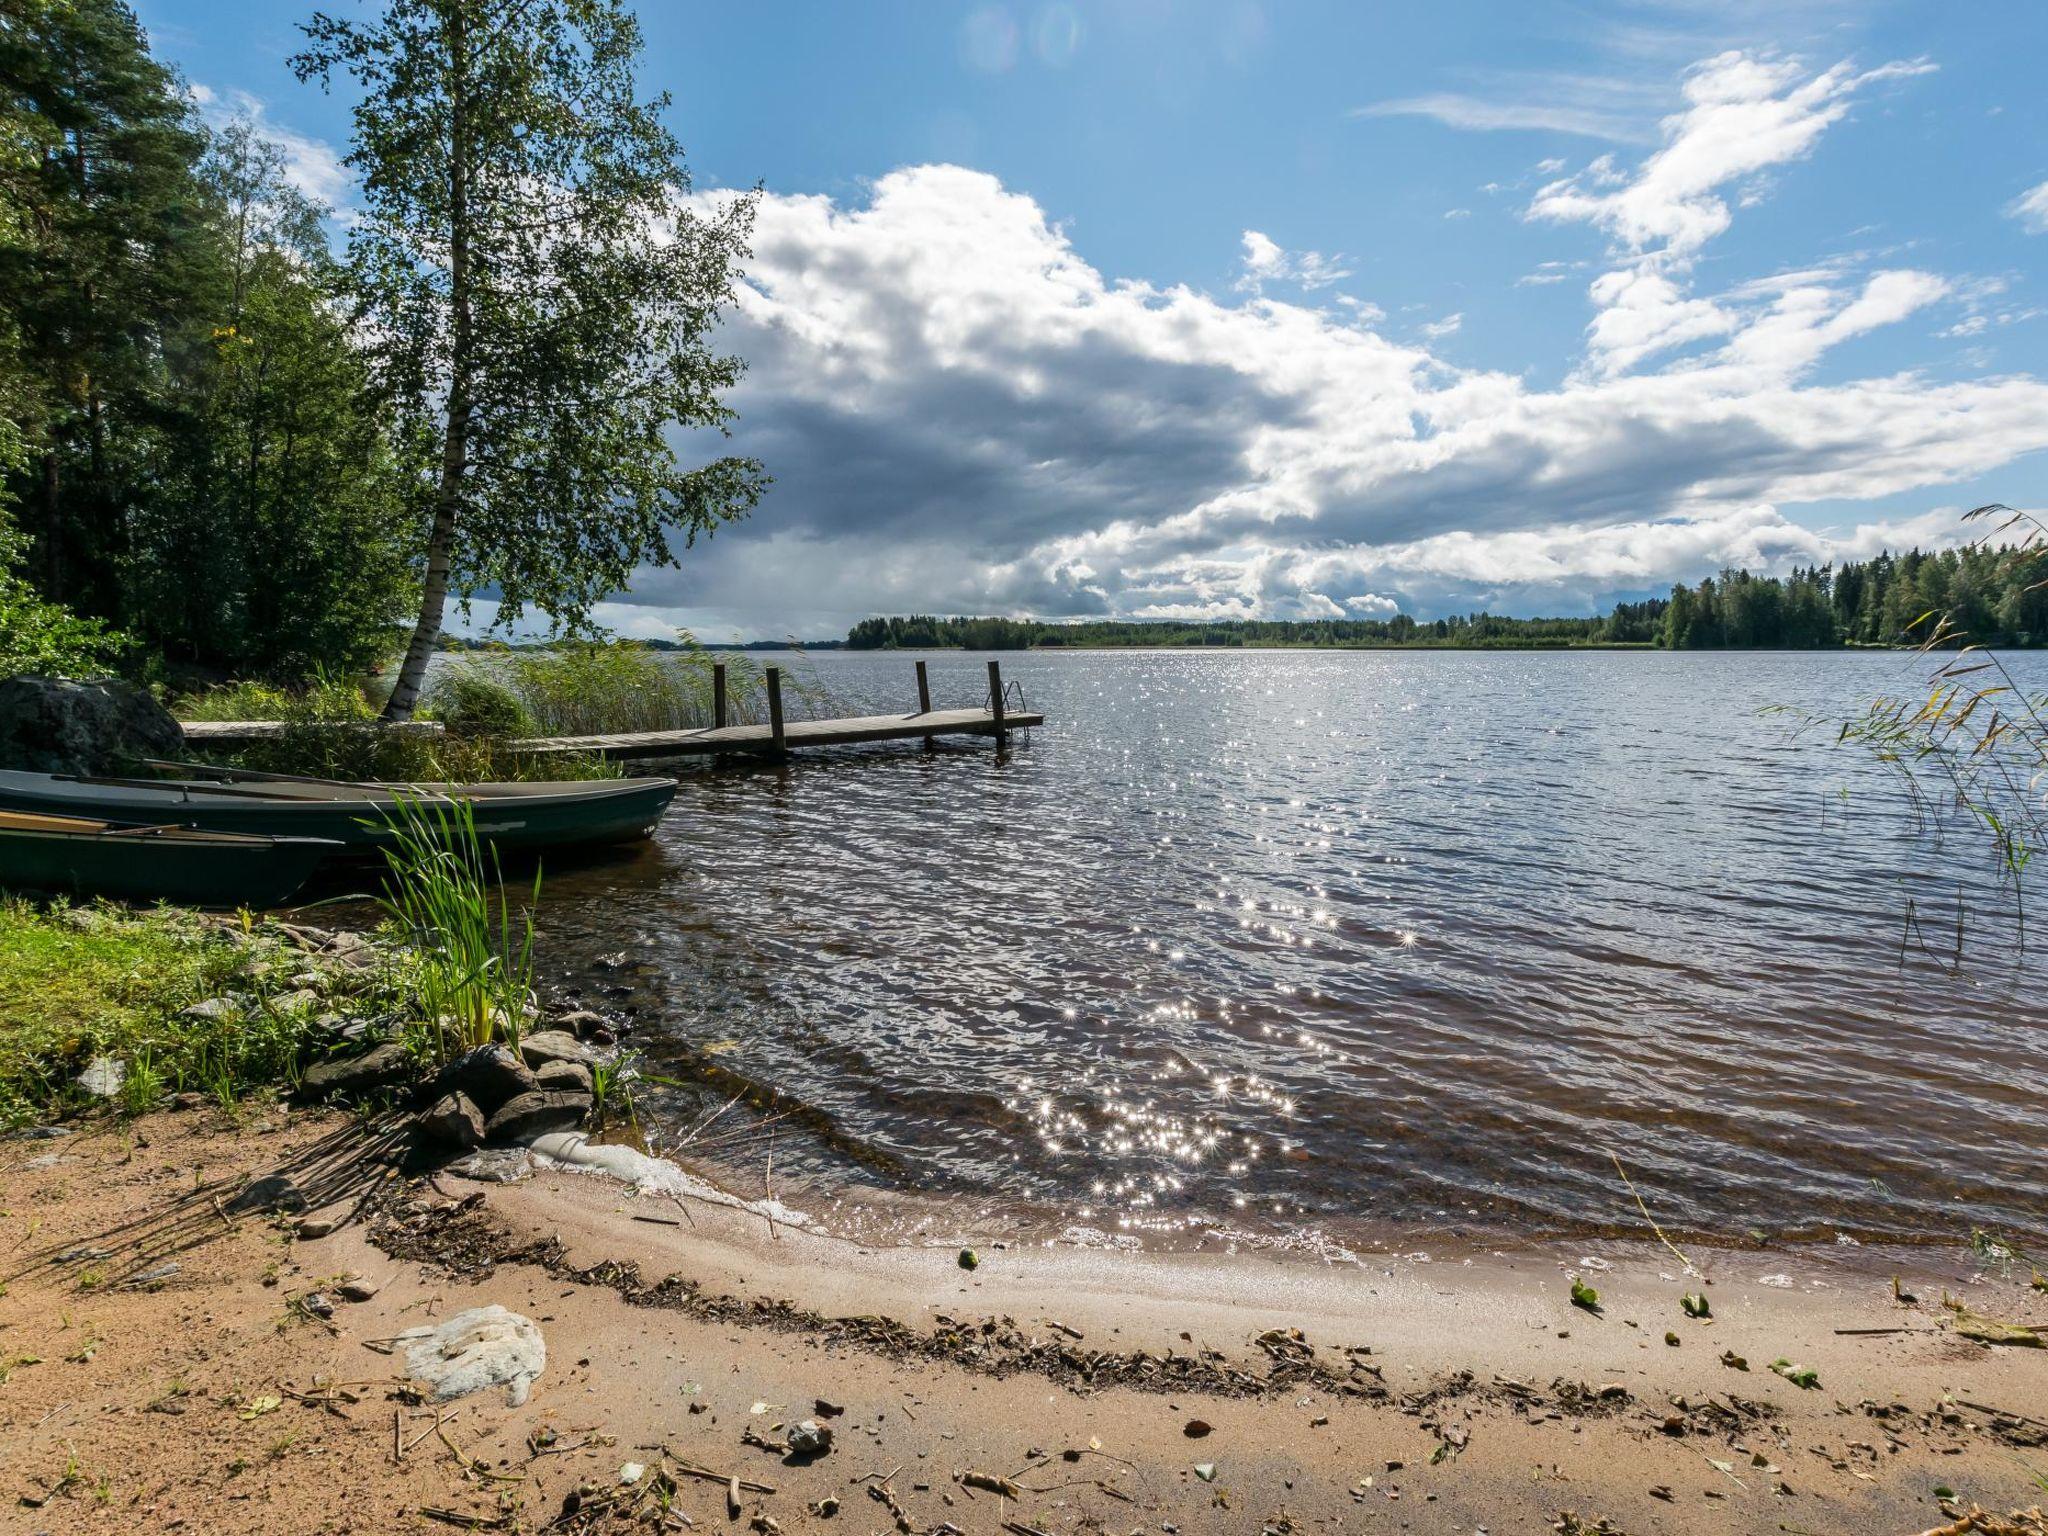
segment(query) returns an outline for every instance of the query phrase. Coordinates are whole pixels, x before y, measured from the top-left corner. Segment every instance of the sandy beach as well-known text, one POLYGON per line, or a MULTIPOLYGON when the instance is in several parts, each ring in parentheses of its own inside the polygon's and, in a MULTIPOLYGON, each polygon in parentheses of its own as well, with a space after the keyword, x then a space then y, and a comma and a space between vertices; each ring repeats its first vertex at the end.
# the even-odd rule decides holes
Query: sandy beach
POLYGON ((245 1532, 672 1529, 1027 1532, 1250 1531, 1915 1533, 1948 1525, 1972 1501, 2001 1512, 2040 1503, 2048 1448, 2048 1353, 1959 1337, 1942 1296, 2017 1323, 2048 1313, 2025 1273, 1978 1275, 1965 1254, 1928 1250, 1903 1258, 1898 1301, 1883 1257, 1730 1250, 1690 1253, 1704 1281, 1653 1242, 1329 1264, 1251 1254, 1154 1254, 982 1242, 970 1271, 953 1243, 879 1249, 711 1199, 640 1192, 608 1177, 547 1166, 515 1184, 406 1173, 375 1126, 334 1114, 275 1110, 233 1124, 205 1110, 5 1144, 7 1291, 0 1299, 0 1463, 5 1529, 245 1532), (435 1405, 407 1386, 395 1335, 492 1303, 531 1319, 546 1340, 546 1363, 521 1406, 496 1389, 435 1405), (808 1460, 785 1453, 792 1427, 808 1420, 833 1432, 832 1449, 808 1460), (1599 1313, 1571 1304, 1572 1274, 1598 1286, 1599 1313), (1769 1368, 1780 1358, 1814 1373, 1805 1387, 1769 1368), (1685 1316, 1685 1292, 1708 1296, 1711 1318, 1685 1316))

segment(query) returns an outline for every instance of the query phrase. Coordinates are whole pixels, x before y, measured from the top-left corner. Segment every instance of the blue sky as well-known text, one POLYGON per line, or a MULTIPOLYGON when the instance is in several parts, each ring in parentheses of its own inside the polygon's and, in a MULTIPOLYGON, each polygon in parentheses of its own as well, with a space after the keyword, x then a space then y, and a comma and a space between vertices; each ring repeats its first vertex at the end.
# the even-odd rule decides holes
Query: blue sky
MULTIPOLYGON (((700 193, 763 183, 759 237, 730 340, 751 361, 739 438, 779 480, 755 518, 672 571, 646 572, 606 615, 624 631, 827 635, 871 611, 1283 615, 1589 610, 1736 562, 1774 567, 1955 536, 1954 511, 1985 500, 2048 505, 2048 116, 2039 84, 2048 6, 1654 0, 1387 7, 1288 0, 924 3, 644 7, 647 87, 670 91, 700 193)), ((240 107, 286 141, 309 184, 345 206, 347 106, 291 80, 292 6, 146 0, 144 24, 217 114, 240 107)))

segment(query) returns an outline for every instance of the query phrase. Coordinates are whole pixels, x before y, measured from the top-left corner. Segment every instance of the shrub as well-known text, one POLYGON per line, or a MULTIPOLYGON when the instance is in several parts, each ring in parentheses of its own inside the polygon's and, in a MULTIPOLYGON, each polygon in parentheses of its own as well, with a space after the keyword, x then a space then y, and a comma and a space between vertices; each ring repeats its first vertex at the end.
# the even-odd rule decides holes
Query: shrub
POLYGON ((517 738, 535 734, 535 722, 518 695, 503 683, 476 667, 449 665, 434 682, 429 697, 429 717, 440 721, 452 734, 474 737, 517 738))

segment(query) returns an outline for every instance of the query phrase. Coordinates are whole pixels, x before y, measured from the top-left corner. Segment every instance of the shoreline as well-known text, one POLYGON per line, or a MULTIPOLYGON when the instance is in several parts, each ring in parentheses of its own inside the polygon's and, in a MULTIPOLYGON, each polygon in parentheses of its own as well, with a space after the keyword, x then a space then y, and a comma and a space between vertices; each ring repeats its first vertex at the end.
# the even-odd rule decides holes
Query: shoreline
POLYGON ((0 1298, 0 1353, 17 1362, 0 1392, 0 1480, 41 1504, 24 1529, 391 1530, 450 1524, 428 1508, 509 1531, 550 1529, 571 1495, 623 1504, 619 1468, 697 1466, 763 1484, 728 1522, 724 1486, 680 1472, 672 1507, 704 1529, 835 1529, 811 1508, 837 1498, 849 1530, 885 1529, 894 1515, 866 1490, 883 1474, 910 1530, 1031 1531, 1410 1529, 1701 1531, 1919 1532, 1945 1523, 1937 1486, 2000 1509, 2040 1501, 2026 1467, 2048 1472, 2047 1351, 1978 1345, 1954 1334, 1937 1302, 1944 1287, 1985 1313, 2024 1321, 2048 1306, 2023 1280, 1907 1272, 1908 1307, 1875 1278, 1803 1274, 1787 1288, 1699 1257, 1704 1283, 1655 1246, 1606 1244, 1595 1254, 1601 1314, 1573 1306, 1560 1254, 1512 1253, 1334 1266, 1288 1257, 984 1245, 970 1271, 949 1247, 882 1247, 769 1220, 759 1208, 547 1166, 515 1184, 400 1170, 377 1124, 325 1111, 268 1110, 241 1124, 197 1110, 0 1146, 12 1196, 0 1229, 23 1261, 0 1298), (394 1362, 365 1346, 416 1323, 493 1302, 533 1318, 549 1358, 523 1407, 483 1393, 432 1409, 392 1399, 394 1362), (834 1453, 797 1466, 763 1449, 817 1400, 842 1408, 834 1453), (305 1299, 348 1273, 368 1277, 370 1296, 319 1319, 305 1299), (978 1493, 954 1475, 981 1470, 1013 1483, 1022 1499, 978 1493), (391 1450, 439 1423, 458 1449, 391 1450), (1781 1356, 1819 1373, 1807 1390, 1768 1369, 1781 1356), (1695 1287, 1712 1300, 1710 1320, 1684 1317, 1677 1296, 1695 1287), (87 1480, 52 1495, 70 1457, 87 1480))

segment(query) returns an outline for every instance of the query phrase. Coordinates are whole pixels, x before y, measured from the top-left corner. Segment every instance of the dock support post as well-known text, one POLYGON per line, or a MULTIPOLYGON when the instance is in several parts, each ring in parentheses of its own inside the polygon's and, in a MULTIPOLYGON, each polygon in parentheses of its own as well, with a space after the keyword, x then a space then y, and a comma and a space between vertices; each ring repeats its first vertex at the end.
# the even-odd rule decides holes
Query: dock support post
POLYGON ((723 729, 728 725, 728 702, 727 665, 721 661, 713 664, 713 700, 714 728, 723 729))
POLYGON ((779 754, 786 752, 786 742, 781 687, 781 669, 775 665, 764 668, 770 713, 771 737, 774 750, 779 754))
MULTIPOLYGON (((918 659, 915 664, 919 701, 919 714, 928 715, 932 708, 927 663, 924 659, 918 659)), ((928 752, 935 749, 935 737, 928 735, 923 738, 923 748, 928 752)))
POLYGON ((1006 711, 999 662, 992 659, 987 664, 994 725, 994 735, 999 743, 1006 741, 1006 711))

